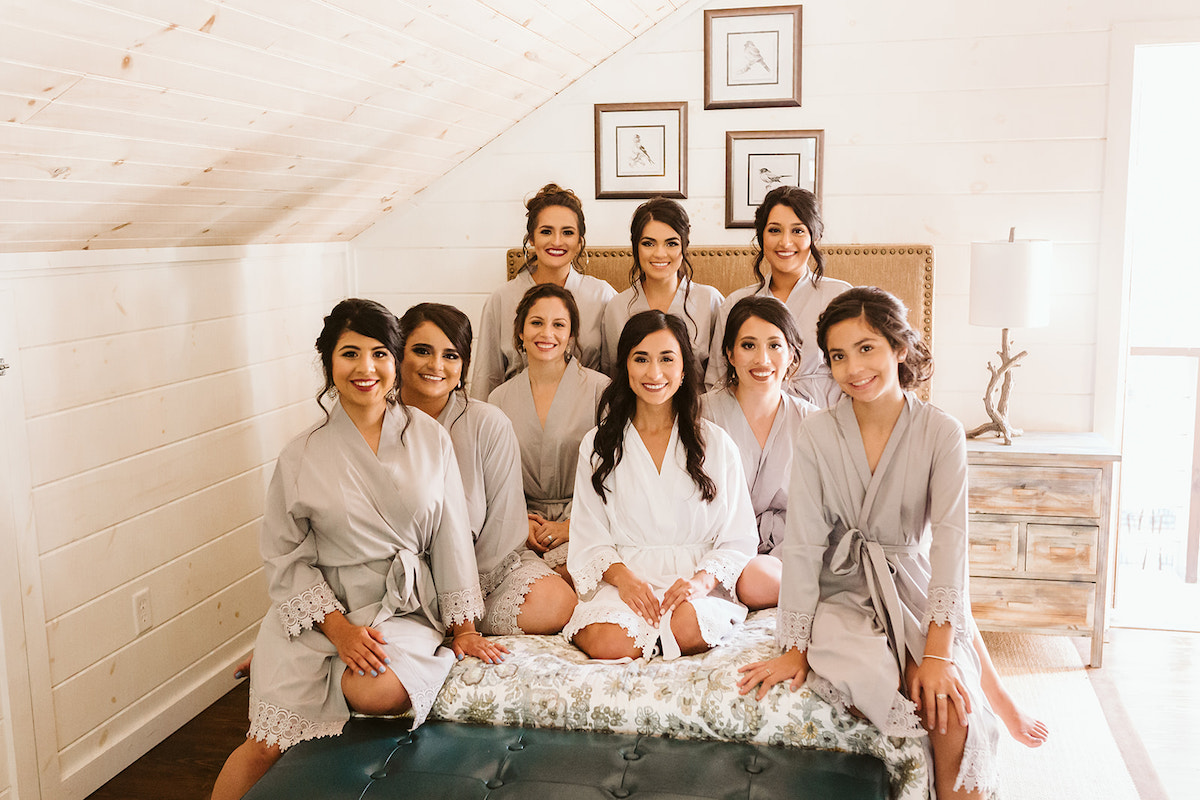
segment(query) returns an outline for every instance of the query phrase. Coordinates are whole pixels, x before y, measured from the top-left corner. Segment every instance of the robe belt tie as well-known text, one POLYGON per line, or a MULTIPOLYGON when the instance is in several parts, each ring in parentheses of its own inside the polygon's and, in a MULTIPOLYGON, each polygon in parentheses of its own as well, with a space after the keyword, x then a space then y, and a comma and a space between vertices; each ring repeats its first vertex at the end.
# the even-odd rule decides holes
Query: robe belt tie
POLYGON ((909 554, 919 552, 919 546, 887 545, 866 538, 860 529, 854 528, 847 531, 836 546, 831 557, 830 568, 834 574, 845 576, 860 574, 864 575, 875 616, 886 634, 901 676, 905 674, 906 647, 904 636, 903 606, 900 601, 891 566, 886 558, 890 554, 909 554))
POLYGON ((372 625, 378 624, 391 616, 408 614, 422 607, 434 625, 440 626, 436 591, 429 568, 420 554, 405 550, 399 550, 393 559, 385 580, 385 592, 379 613, 372 625))

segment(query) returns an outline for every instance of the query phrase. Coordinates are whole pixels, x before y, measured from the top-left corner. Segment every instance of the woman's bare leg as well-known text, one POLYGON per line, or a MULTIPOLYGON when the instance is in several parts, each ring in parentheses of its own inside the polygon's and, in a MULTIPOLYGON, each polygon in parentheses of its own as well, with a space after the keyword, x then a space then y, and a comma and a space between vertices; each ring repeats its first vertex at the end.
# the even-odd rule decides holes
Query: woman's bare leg
POLYGON ((522 602, 517 618, 517 624, 521 631, 527 634, 552 634, 560 632, 569 620, 577 602, 577 596, 571 587, 557 575, 545 575, 534 582, 530 587, 522 602))
POLYGON ((593 623, 586 626, 572 636, 572 642, 591 658, 599 659, 642 658, 642 652, 633 639, 620 625, 613 623, 593 623))
POLYGON ((981 661, 981 688, 993 709, 1004 723, 1013 739, 1029 748, 1037 747, 1045 743, 1049 734, 1046 725, 1041 721, 1029 715, 1020 708, 1004 686, 981 636, 977 633, 973 642, 973 646, 981 661))
POLYGON ((751 610, 757 610, 778 606, 782 569, 782 563, 780 559, 770 555, 756 555, 748 563, 740 575, 736 585, 736 593, 739 600, 751 610))
POLYGON ((269 746, 257 739, 247 738, 228 758, 218 776, 211 796, 212 800, 239 800, 267 771, 281 757, 282 752, 277 744, 269 746))

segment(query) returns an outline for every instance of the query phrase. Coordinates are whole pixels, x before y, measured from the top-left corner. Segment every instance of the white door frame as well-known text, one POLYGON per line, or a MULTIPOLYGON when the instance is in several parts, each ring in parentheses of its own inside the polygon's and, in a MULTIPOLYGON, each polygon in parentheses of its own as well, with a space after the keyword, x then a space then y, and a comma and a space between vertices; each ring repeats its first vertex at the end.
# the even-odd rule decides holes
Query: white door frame
POLYGON ((1128 307, 1131 275, 1130 254, 1131 243, 1126 231, 1133 108, 1134 53, 1139 45, 1200 42, 1200 17, 1190 19, 1150 22, 1115 23, 1111 32, 1106 155, 1102 203, 1100 259, 1098 281, 1095 380, 1093 428, 1111 441, 1120 443, 1123 433, 1124 393, 1128 339, 1128 307))

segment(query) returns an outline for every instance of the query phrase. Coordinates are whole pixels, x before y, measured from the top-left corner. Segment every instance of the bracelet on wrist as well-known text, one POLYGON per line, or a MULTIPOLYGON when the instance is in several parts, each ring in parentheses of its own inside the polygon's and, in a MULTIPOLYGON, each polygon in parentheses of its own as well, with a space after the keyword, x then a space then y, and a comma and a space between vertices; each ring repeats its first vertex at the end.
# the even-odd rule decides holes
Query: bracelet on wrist
POLYGON ((478 631, 473 630, 471 631, 461 632, 453 635, 453 639, 466 636, 483 636, 483 634, 478 631))
POLYGON ((951 665, 955 665, 953 658, 946 657, 938 655, 930 654, 923 655, 923 659, 933 659, 942 661, 947 663, 951 665))

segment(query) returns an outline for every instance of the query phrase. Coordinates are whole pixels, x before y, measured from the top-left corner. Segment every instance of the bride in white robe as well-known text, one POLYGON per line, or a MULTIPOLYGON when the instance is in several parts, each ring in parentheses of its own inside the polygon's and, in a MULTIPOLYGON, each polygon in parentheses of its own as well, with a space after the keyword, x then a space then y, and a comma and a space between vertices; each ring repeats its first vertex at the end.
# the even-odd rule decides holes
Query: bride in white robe
POLYGON ((698 417, 700 378, 681 319, 648 310, 632 317, 619 341, 617 375, 601 402, 602 423, 581 442, 576 480, 572 546, 567 561, 581 599, 563 633, 593 658, 649 658, 660 648, 666 658, 702 652, 720 643, 747 613, 734 594, 737 578, 754 551, 758 539, 737 448, 719 427, 698 417))

